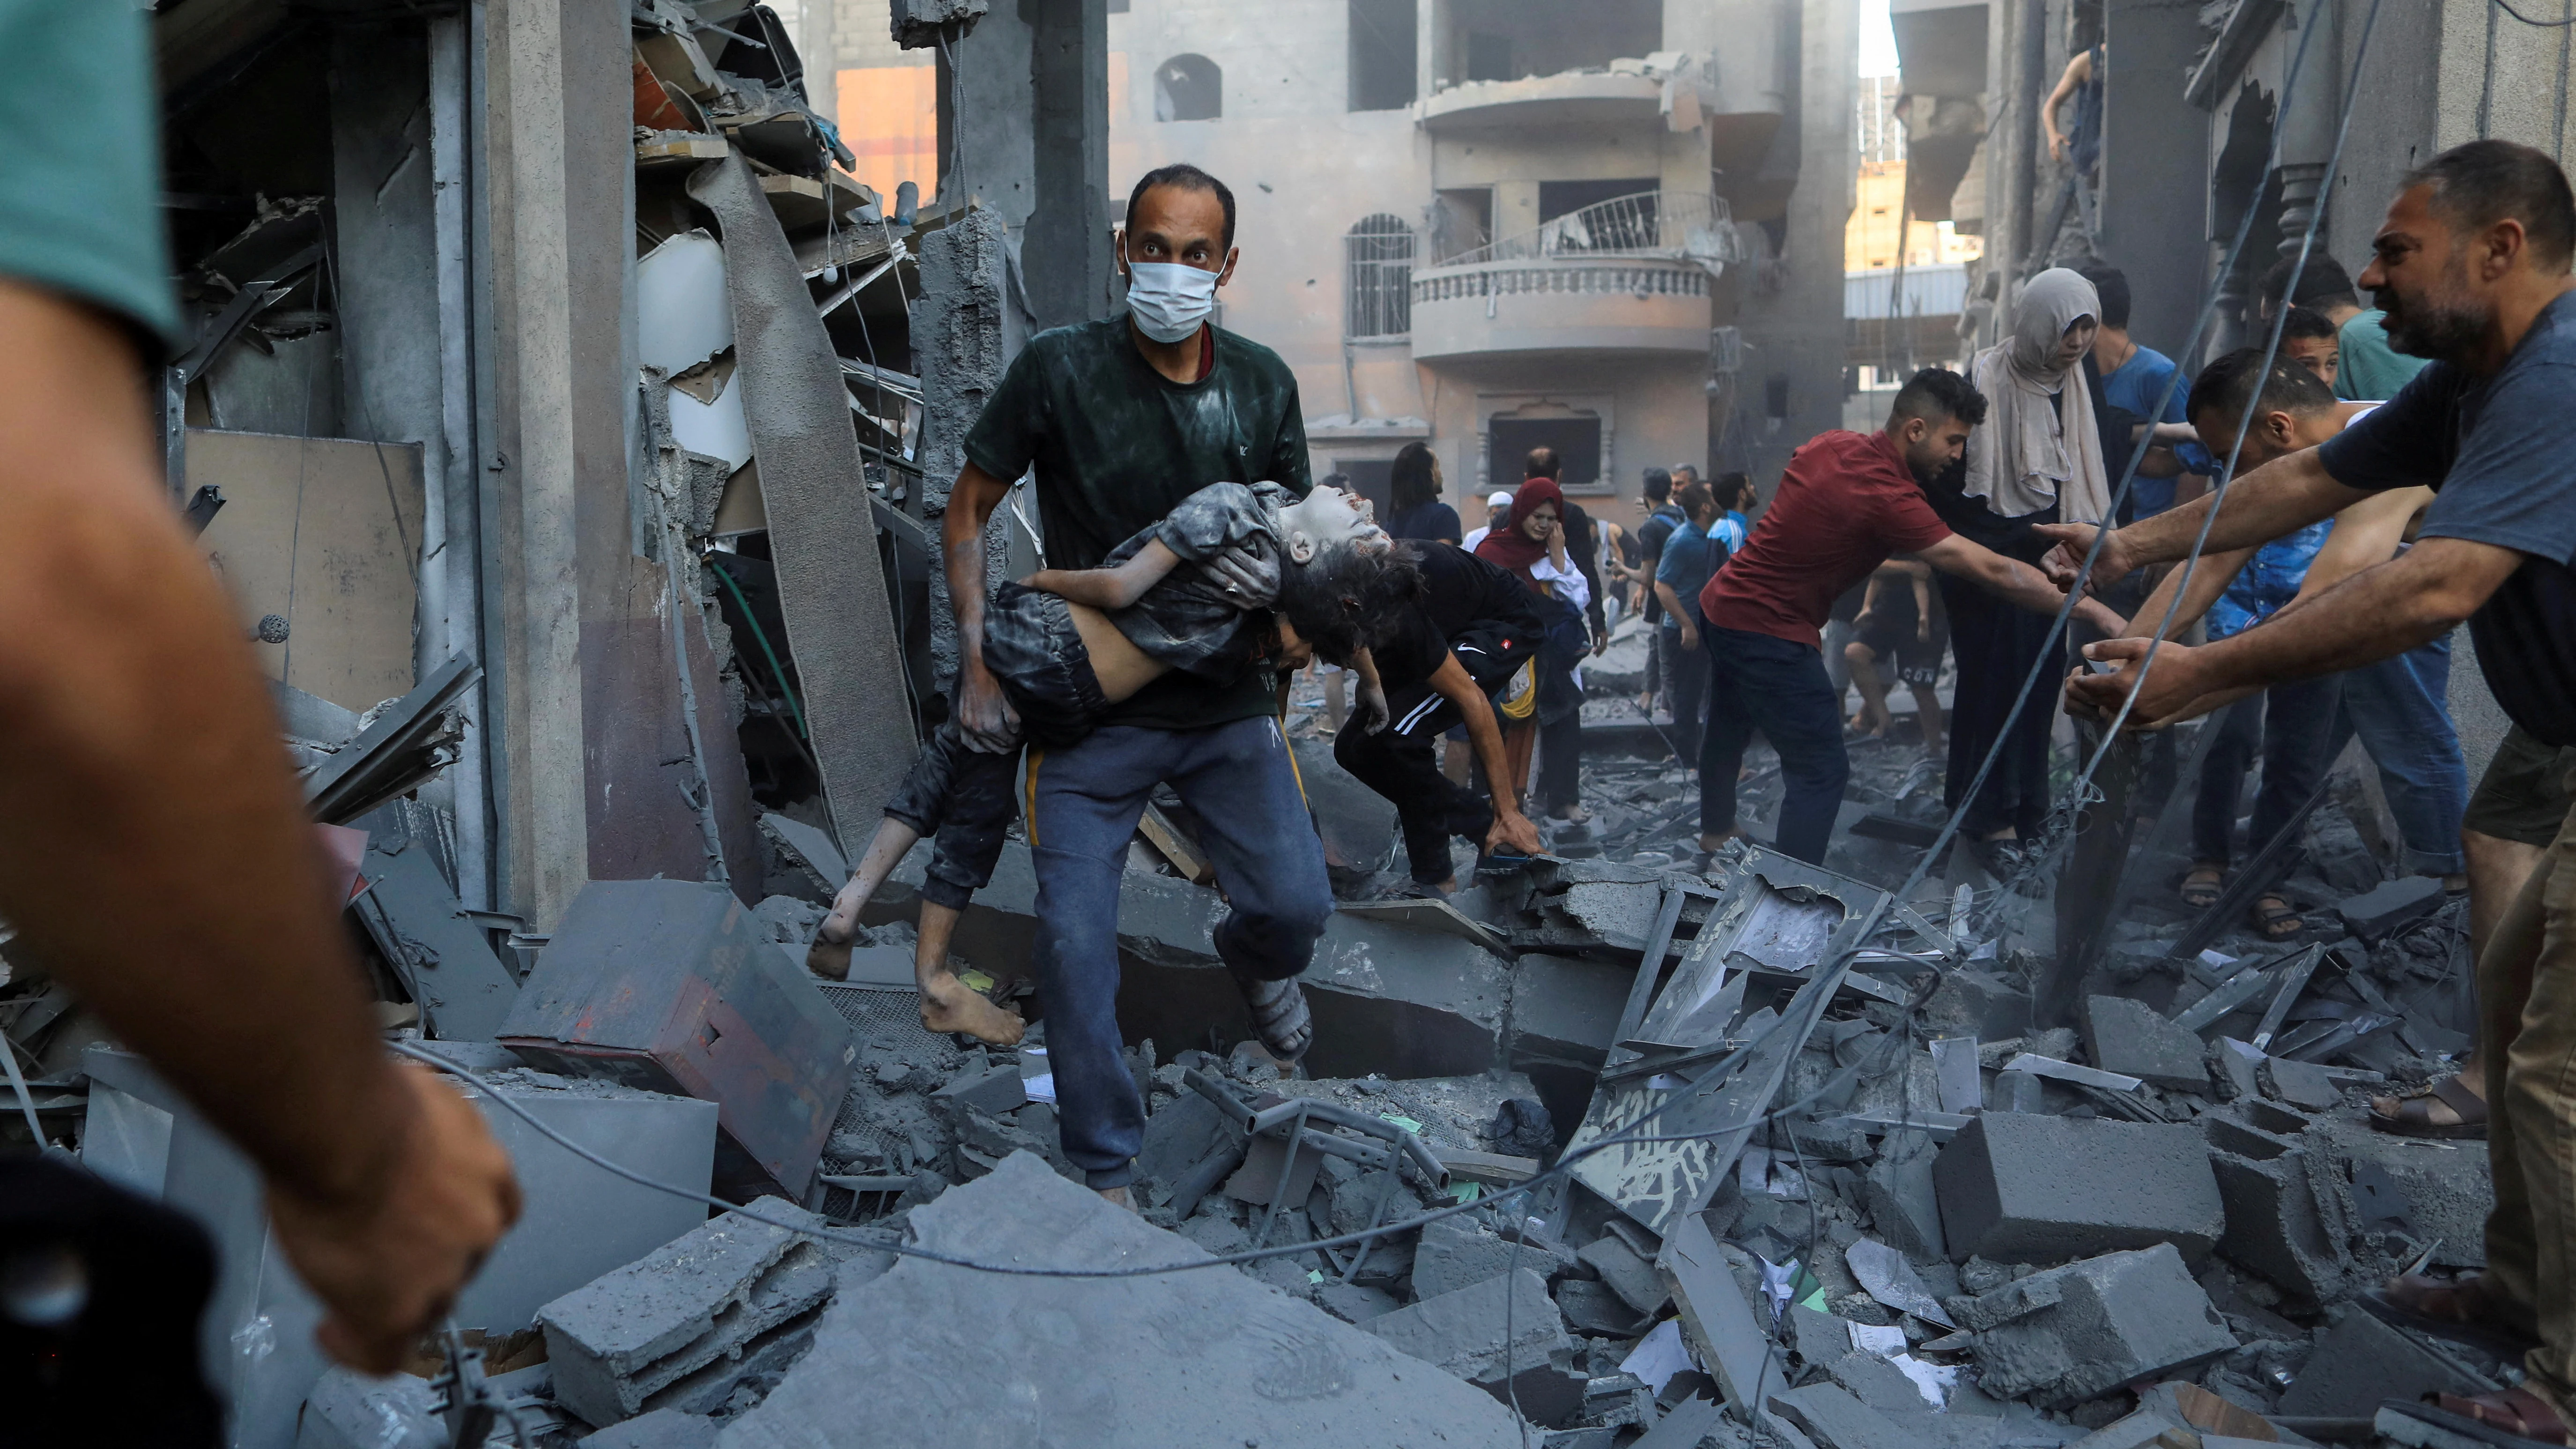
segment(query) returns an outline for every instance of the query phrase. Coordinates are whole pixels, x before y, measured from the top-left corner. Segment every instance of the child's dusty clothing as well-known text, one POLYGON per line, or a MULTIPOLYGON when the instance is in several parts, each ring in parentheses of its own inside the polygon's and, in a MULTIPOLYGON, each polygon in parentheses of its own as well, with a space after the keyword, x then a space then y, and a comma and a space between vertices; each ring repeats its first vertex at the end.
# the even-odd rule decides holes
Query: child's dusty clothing
MULTIPOLYGON (((1184 562, 1109 619, 1138 649, 1165 666, 1225 683, 1260 656, 1270 634, 1267 612, 1247 609, 1194 567, 1235 546, 1277 563, 1284 556, 1277 511, 1295 500, 1285 489, 1266 483, 1214 483, 1188 496, 1162 520, 1114 548, 1101 567, 1115 567, 1160 540, 1184 562)), ((921 894, 930 903, 960 910, 991 877, 1013 809, 1019 751, 979 752, 968 745, 952 714, 924 747, 883 813, 937 842, 921 894)), ((1020 717, 1022 740, 1039 749, 1070 745, 1091 733, 1108 707, 1065 598, 1006 582, 986 609, 982 657, 1020 717)))

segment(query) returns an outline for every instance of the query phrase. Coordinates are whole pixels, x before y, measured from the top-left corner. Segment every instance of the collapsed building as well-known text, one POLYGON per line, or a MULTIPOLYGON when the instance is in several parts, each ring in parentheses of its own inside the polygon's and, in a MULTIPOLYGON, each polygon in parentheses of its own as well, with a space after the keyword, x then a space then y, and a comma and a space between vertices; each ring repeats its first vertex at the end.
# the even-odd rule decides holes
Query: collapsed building
MULTIPOLYGON (((1133 1216, 1080 1189, 1059 1154, 1042 1015, 1015 1050, 925 1032, 911 982, 917 857, 876 898, 846 980, 812 978, 804 950, 954 657, 930 534, 973 412, 1029 329, 1092 314, 1109 299, 1098 4, 901 0, 895 38, 942 54, 984 140, 968 187, 886 195, 856 182, 778 14, 737 0, 458 5, 169 0, 157 5, 171 225, 195 338, 160 390, 171 481, 260 643, 313 816, 334 843, 388 1039, 438 1062, 475 1098, 516 1164, 526 1211, 408 1371, 377 1380, 329 1366, 312 1340, 318 1308, 272 1248, 251 1166, 57 984, 15 960, 0 997, 15 1109, 1 1125, 201 1218, 222 1263, 201 1346, 240 1449, 449 1444, 1419 1444, 2164 1449, 2367 1439, 2381 1398, 2497 1383, 2511 1368, 2356 1312, 2355 1291, 2403 1265, 2476 1266, 2488 1189, 2475 1148, 2374 1135, 2360 1096, 2445 1071, 2471 1029, 2459 907, 2396 873, 2391 835, 2361 782, 2313 809, 2298 892, 2340 928, 2286 947, 2255 943, 2138 888, 2174 862, 2155 826, 2076 834, 2043 873, 1996 881, 1938 841, 1938 777, 1901 744, 1868 745, 1822 868, 1752 848, 1697 861, 1689 777, 1633 710, 1587 710, 1586 842, 1441 901, 1372 898, 1397 854, 1392 810, 1331 766, 1326 724, 1298 700, 1290 724, 1342 901, 1306 976, 1317 1046, 1292 1076, 1259 1054, 1210 937, 1225 908, 1179 810, 1156 810, 1122 880, 1120 1012, 1148 1122, 1133 1216)), ((1024 1001, 1036 899, 1026 846, 1014 841, 953 943, 970 987, 1024 1001)), ((1626 636, 1589 674, 1598 703, 1634 693, 1640 641, 1626 636)), ((1038 539, 1015 500, 990 545, 1024 570, 1038 539)), ((1778 769, 1757 758, 1747 811, 1776 809, 1778 769)))

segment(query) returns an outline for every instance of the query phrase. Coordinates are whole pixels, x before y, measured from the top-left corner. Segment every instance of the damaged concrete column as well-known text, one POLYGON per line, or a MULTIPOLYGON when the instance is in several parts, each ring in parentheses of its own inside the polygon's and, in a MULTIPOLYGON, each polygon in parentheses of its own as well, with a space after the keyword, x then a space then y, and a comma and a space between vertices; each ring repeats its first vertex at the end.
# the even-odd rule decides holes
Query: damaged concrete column
MULTIPOLYGON (((1006 234, 1002 222, 989 210, 977 209, 921 241, 922 294, 912 307, 912 338, 927 407, 920 452, 924 473, 924 515, 936 522, 965 460, 963 442, 1001 378, 1005 365, 1003 326, 1006 234)), ((944 568, 931 571, 933 609, 932 659, 943 689, 954 677, 957 661, 955 628, 944 568)), ((1006 579, 999 548, 1002 529, 987 533, 987 579, 1006 579)))
POLYGON ((774 213, 740 153, 697 170, 688 183, 689 195, 715 213, 724 235, 726 274, 747 421, 757 462, 783 613, 826 796, 836 822, 862 830, 908 766, 916 741, 902 681, 902 665, 840 363, 774 213))

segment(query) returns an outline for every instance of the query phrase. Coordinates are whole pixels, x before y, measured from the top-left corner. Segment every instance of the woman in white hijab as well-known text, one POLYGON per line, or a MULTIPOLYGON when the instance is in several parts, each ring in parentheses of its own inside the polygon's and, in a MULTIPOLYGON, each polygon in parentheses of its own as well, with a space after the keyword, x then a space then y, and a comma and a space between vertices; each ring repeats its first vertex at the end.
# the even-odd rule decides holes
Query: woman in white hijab
MULTIPOLYGON (((1968 440, 1960 493, 1941 510, 1954 529, 1998 552, 2036 565, 2048 545, 2029 531, 2032 524, 2104 519, 2110 491, 2093 397, 2082 365, 2097 329, 2100 305, 2093 285, 2073 270, 2051 267, 2022 286, 2006 339, 1974 356, 1969 375, 1988 405, 1987 419, 1968 440)), ((2024 679, 2048 645, 2049 618, 2022 610, 1965 581, 1938 575, 1950 617, 1957 681, 1947 780, 1953 809, 2002 731, 2024 679)), ((2018 864, 2017 840, 2034 837, 2049 806, 2047 755, 2054 697, 2042 680, 1962 824, 1991 868, 2018 864)))

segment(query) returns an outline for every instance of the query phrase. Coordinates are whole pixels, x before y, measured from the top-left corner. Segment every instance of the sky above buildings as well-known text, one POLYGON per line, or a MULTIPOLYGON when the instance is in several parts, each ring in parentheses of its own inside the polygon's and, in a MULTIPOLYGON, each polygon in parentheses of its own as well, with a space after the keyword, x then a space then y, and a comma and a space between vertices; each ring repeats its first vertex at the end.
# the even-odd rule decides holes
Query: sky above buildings
POLYGON ((1894 75, 1898 70, 1898 60, 1889 17, 1888 0, 1860 0, 1859 60, 1858 73, 1862 76, 1894 75))

